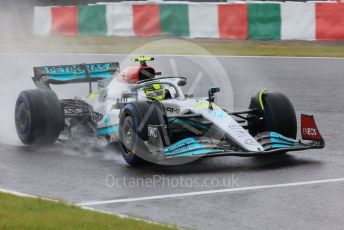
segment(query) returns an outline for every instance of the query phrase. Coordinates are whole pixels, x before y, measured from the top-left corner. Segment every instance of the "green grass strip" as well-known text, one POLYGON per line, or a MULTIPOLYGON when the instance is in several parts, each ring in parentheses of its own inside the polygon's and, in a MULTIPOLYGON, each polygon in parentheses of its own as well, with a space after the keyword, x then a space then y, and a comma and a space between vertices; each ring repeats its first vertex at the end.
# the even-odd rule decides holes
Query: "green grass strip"
POLYGON ((344 57, 344 41, 262 41, 254 40, 242 41, 222 39, 178 39, 172 41, 165 37, 121 37, 111 36, 107 37, 103 36, 76 36, 72 37, 68 36, 64 37, 60 36, 43 37, 17 36, 4 35, 0 40, 0 52, 17 53, 84 53, 107 54, 127 54, 132 52, 138 48, 150 44, 154 44, 149 48, 139 54, 177 54, 181 55, 196 54, 194 47, 181 44, 177 41, 185 41, 194 45, 201 47, 213 55, 268 56, 287 56, 310 57, 344 57), (162 45, 159 41, 167 39, 162 45), (154 46, 155 42, 160 43, 154 46))
POLYGON ((41 199, 21 197, 3 193, 0 193, 0 229, 33 229, 37 230, 56 229, 66 229, 81 230, 90 229, 94 230, 113 229, 120 230, 135 229, 153 229, 157 230, 170 229, 175 229, 168 226, 153 224, 131 218, 123 218, 113 215, 86 210, 76 206, 66 204, 62 202, 54 202, 41 199))

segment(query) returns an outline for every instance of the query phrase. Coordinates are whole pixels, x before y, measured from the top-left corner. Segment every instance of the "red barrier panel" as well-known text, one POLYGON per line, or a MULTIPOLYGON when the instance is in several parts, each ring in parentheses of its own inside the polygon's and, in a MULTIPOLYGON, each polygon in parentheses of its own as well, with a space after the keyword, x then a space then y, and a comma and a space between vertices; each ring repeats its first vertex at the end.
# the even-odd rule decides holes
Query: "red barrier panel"
POLYGON ((52 19, 51 31, 53 34, 64 35, 74 35, 78 34, 78 9, 75 5, 71 7, 52 7, 51 9, 52 19))
POLYGON ((155 4, 148 4, 140 5, 134 4, 133 6, 132 4, 133 14, 133 22, 134 26, 133 27, 135 35, 142 36, 149 36, 160 35, 160 6, 155 4))
POLYGON ((224 5, 218 5, 219 28, 219 32, 220 38, 243 39, 247 39, 248 25, 248 15, 247 4, 228 4, 224 5))
POLYGON ((316 3, 316 40, 344 40, 344 3, 316 3))

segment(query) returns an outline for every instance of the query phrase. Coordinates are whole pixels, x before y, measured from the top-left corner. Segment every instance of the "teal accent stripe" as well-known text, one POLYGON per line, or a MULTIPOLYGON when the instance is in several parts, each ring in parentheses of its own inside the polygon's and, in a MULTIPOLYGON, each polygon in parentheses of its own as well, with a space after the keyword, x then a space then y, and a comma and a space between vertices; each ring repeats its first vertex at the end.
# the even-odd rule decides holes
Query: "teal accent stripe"
MULTIPOLYGON (((52 75, 48 78, 51 79, 59 81, 65 81, 79 79, 84 79, 86 78, 84 74, 84 76, 76 75, 70 75, 66 74, 65 76, 61 75, 52 75)), ((91 78, 108 78, 112 77, 112 74, 110 73, 93 73, 89 75, 91 75, 91 78)))
POLYGON ((203 130, 207 130, 210 128, 206 126, 194 121, 190 120, 185 120, 177 119, 173 121, 174 123, 181 124, 185 123, 192 126, 196 128, 205 129, 203 130))
POLYGON ((183 157, 196 155, 200 155, 210 153, 219 153, 224 152, 224 150, 210 149, 203 149, 199 150, 191 151, 189 152, 176 155, 176 157, 183 157))
POLYGON ((270 135, 269 135, 271 139, 276 138, 276 139, 280 139, 286 142, 294 143, 298 143, 298 141, 294 139, 287 137, 284 136, 278 133, 274 132, 270 132, 270 135))
POLYGON ((115 126, 113 126, 97 130, 97 135, 106 135, 114 132, 118 132, 119 126, 117 125, 115 126))
POLYGON ((166 156, 169 156, 183 153, 188 151, 204 148, 204 146, 200 144, 197 143, 193 144, 187 145, 172 151, 166 152, 165 153, 166 156))
POLYGON ((270 139, 271 143, 276 143, 290 146, 294 146, 296 143, 287 142, 287 141, 280 139, 274 138, 272 138, 270 139))
POLYGON ((165 156, 170 157, 180 157, 184 156, 200 155, 210 153, 219 153, 224 151, 225 150, 214 149, 210 149, 202 144, 196 142, 198 141, 194 138, 187 138, 182 140, 181 140, 164 149, 165 156))
POLYGON ((176 150, 182 147, 184 147, 191 144, 197 143, 196 139, 192 138, 188 138, 181 140, 175 143, 168 147, 164 148, 164 152, 168 152, 176 150))
POLYGON ((280 148, 291 147, 291 146, 283 144, 272 144, 271 146, 274 148, 280 148))

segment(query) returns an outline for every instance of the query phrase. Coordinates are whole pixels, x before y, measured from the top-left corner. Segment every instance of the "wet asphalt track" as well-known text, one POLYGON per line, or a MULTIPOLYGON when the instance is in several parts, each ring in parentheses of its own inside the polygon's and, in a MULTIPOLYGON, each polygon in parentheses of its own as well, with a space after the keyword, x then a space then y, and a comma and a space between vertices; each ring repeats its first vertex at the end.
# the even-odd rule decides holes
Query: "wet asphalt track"
MULTIPOLYGON (((29 147, 21 145, 16 136, 13 118, 14 104, 19 91, 35 87, 29 78, 32 73, 32 66, 120 60, 123 56, 99 55, 2 55, 0 57, 1 81, 0 90, 1 94, 0 101, 1 114, 0 119, 0 188, 78 203, 82 202, 111 200, 222 189, 226 188, 255 186, 340 178, 344 178, 344 155, 343 151, 344 129, 343 118, 344 98, 343 94, 344 82, 343 69, 344 59, 326 59, 231 57, 217 58, 227 72, 234 90, 234 107, 240 109, 246 108, 250 97, 259 89, 266 87, 271 90, 280 91, 288 95, 294 103, 297 113, 309 113, 315 115, 319 128, 326 142, 326 149, 303 152, 296 152, 287 156, 271 158, 238 158, 232 157, 203 159, 187 165, 166 167, 153 165, 140 168, 131 168, 124 163, 118 150, 109 148, 103 151, 94 151, 84 148, 75 149, 57 144, 51 147, 29 147), (113 183, 113 178, 120 178, 117 185, 113 183), (233 184, 228 183, 234 178, 233 184), (122 184, 125 179, 127 184, 122 184)), ((105 204, 90 206, 91 207, 116 213, 131 215, 188 228, 205 229, 342 229, 344 205, 343 197, 344 182, 340 182, 227 192, 223 193, 105 204)), ((176 65, 180 75, 193 77, 201 70, 189 60, 197 60, 202 62, 206 58, 158 57, 154 66, 168 74, 174 74, 176 65)), ((58 91, 67 94, 78 93, 72 88, 66 87, 58 91)), ((205 89, 210 83, 203 83, 205 89)), ((205 78, 210 77, 205 73, 205 78)))

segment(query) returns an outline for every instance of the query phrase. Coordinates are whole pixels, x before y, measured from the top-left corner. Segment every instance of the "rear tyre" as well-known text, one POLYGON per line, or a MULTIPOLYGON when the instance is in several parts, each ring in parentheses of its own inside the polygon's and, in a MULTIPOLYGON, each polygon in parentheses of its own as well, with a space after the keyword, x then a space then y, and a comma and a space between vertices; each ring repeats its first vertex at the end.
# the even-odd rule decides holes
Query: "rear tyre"
POLYGON ((257 93, 251 100, 249 107, 250 109, 254 109, 258 110, 257 115, 249 115, 249 130, 250 134, 254 136, 258 133, 269 131, 273 131, 294 139, 296 139, 297 131, 297 122, 294 108, 291 102, 284 94, 280 93, 275 93, 266 92, 262 93, 257 93))
POLYGON ((122 150, 122 155, 124 159, 129 165, 134 166, 139 166, 148 162, 141 157, 149 153, 149 149, 146 146, 144 142, 149 139, 148 134, 148 124, 155 125, 161 124, 162 118, 161 111, 159 107, 150 102, 142 101, 138 101, 127 104, 123 109, 120 116, 119 130, 120 146, 122 150))
POLYGON ((15 125, 18 136, 23 144, 50 144, 56 141, 64 127, 64 116, 63 109, 56 94, 52 90, 46 89, 36 89, 32 90, 27 90, 20 93, 17 100, 15 108, 15 125))

